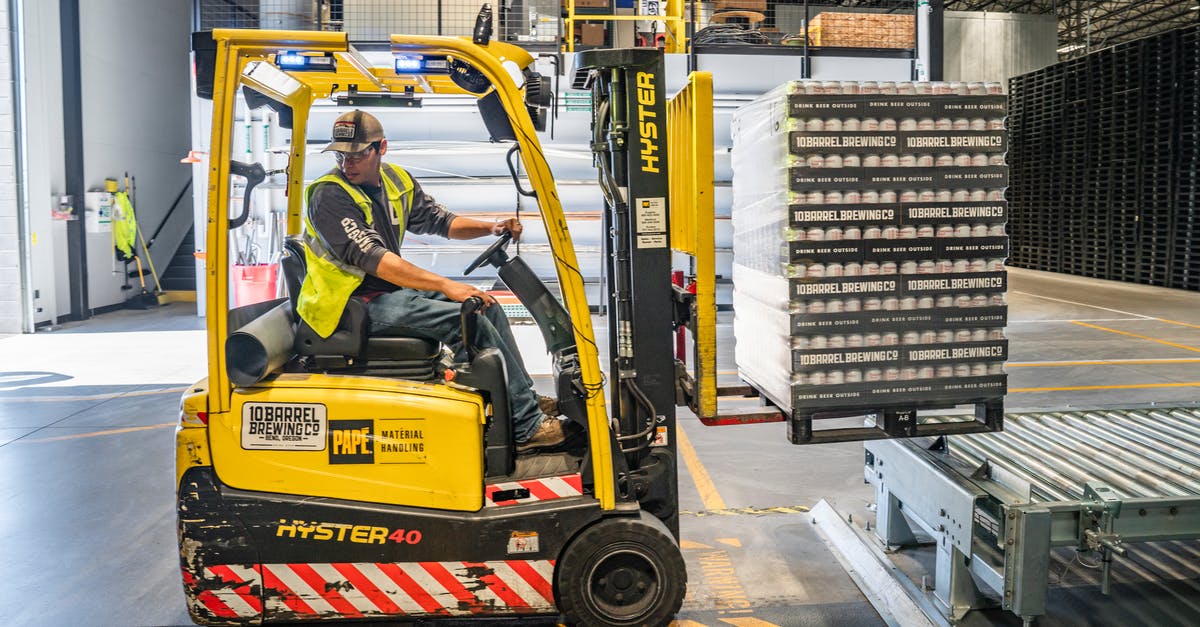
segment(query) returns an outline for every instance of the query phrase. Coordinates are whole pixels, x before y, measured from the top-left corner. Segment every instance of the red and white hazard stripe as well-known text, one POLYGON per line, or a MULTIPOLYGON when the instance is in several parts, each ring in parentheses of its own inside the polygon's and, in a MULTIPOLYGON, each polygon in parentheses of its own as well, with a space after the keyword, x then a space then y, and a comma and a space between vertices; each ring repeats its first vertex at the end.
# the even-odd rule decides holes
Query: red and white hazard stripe
POLYGON ((465 562, 286 564, 263 564, 262 568, 267 615, 364 617, 386 615, 460 615, 507 613, 540 613, 554 611, 552 584, 554 563, 548 560, 534 561, 513 560, 475 563, 465 562))
POLYGON ((198 614, 210 613, 219 618, 252 618, 261 615, 263 607, 256 589, 260 582, 259 569, 257 565, 250 567, 239 565, 222 565, 204 568, 201 575, 202 583, 187 570, 183 570, 184 582, 191 593, 189 597, 207 611, 198 614))
POLYGON ((482 562, 351 563, 303 563, 244 566, 216 566, 203 569, 203 583, 186 570, 182 572, 193 602, 201 605, 212 615, 222 618, 282 617, 305 618, 453 615, 546 613, 555 611, 552 585, 554 562, 549 560, 509 560, 482 562))
POLYGON ((522 503, 527 503, 579 496, 583 495, 582 480, 580 473, 562 476, 534 479, 516 482, 507 482, 487 485, 485 489, 485 507, 506 506, 522 503), (499 501, 494 501, 493 496, 496 492, 510 490, 524 488, 529 490, 529 496, 525 498, 499 501))

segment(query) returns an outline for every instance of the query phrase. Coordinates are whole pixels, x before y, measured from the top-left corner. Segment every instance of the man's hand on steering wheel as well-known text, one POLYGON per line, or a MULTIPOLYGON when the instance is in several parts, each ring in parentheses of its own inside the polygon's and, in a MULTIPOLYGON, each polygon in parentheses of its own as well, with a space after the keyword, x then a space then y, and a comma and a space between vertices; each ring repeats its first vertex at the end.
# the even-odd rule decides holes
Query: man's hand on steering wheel
POLYGON ((492 226, 491 233, 494 236, 499 236, 506 232, 511 233, 514 241, 519 241, 523 230, 523 226, 516 217, 509 218, 495 222, 492 226))

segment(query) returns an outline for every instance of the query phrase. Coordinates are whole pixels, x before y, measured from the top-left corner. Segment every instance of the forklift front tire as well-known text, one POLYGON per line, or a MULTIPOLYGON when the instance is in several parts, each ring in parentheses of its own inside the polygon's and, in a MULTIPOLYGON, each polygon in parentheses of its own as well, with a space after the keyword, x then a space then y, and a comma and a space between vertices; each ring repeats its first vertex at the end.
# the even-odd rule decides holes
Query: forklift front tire
POLYGON ((567 546, 558 565, 557 584, 559 608, 571 624, 626 626, 639 625, 658 626, 668 624, 680 609, 686 589, 686 568, 678 546, 666 527, 657 519, 643 511, 638 518, 611 518, 599 522, 585 530, 567 546))

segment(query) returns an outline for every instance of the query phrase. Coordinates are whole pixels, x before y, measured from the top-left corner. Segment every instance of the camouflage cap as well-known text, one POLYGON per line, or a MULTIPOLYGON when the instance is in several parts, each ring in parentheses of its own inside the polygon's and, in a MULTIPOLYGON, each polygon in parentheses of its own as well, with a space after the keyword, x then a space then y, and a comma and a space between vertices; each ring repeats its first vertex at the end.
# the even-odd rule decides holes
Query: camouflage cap
POLYGON ((364 150, 373 143, 383 140, 385 137, 382 125, 377 118, 368 113, 356 109, 338 116, 333 125, 331 136, 332 142, 325 147, 322 152, 334 151, 352 153, 364 150))

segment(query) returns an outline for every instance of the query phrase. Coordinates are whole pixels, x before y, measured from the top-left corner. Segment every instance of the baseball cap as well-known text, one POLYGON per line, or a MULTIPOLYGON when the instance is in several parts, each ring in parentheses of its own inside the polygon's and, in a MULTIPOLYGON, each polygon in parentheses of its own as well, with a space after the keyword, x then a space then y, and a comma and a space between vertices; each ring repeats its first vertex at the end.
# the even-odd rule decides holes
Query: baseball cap
POLYGON ((334 151, 354 153, 364 150, 371 144, 385 139, 383 128, 378 119, 370 114, 357 109, 340 115, 334 122, 331 135, 333 141, 324 148, 322 152, 334 151))

